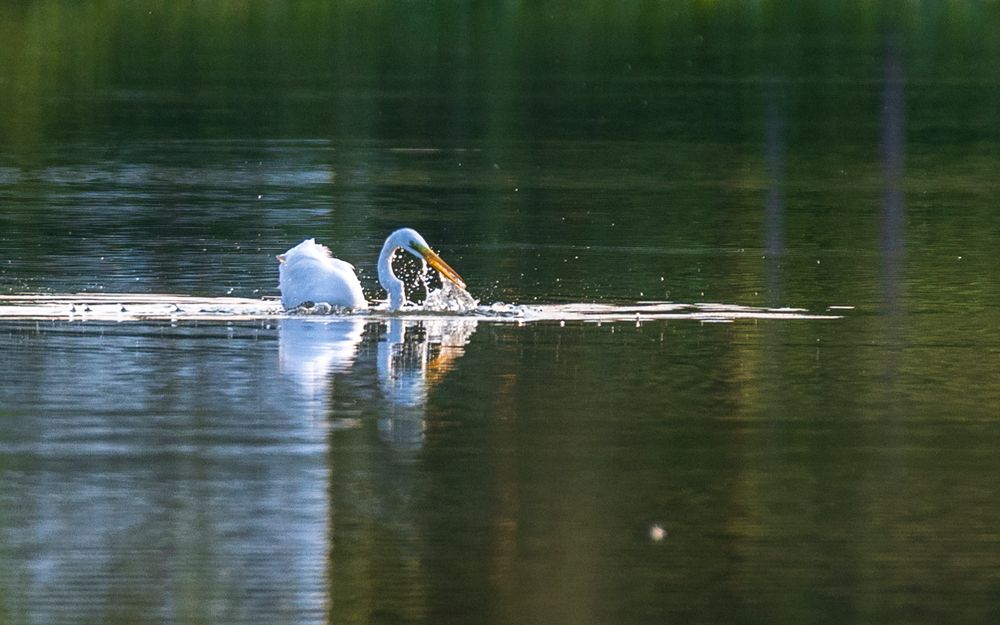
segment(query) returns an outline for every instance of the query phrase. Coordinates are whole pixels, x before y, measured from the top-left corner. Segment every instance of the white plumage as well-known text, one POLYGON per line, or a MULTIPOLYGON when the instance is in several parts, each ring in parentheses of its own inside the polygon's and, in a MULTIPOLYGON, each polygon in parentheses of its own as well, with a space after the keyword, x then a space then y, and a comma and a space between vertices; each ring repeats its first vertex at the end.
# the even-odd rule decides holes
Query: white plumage
POLYGON ((366 309, 368 305, 353 266, 347 262, 334 258, 327 247, 316 243, 314 239, 308 239, 279 256, 279 287, 281 291, 281 301, 285 309, 291 309, 306 302, 325 303, 339 307, 355 309, 366 309))
MULTIPOLYGON (((336 307, 365 310, 368 306, 352 264, 334 258, 327 247, 316 243, 314 239, 308 239, 279 256, 279 285, 282 303, 285 309, 292 309, 306 302, 325 303, 336 307)), ((465 289, 465 283, 457 273, 432 250, 420 234, 409 228, 402 228, 391 233, 384 244, 378 260, 378 271, 379 281, 389 296, 388 309, 394 311, 401 309, 407 301, 403 282, 396 277, 392 270, 391 261, 396 250, 401 249, 420 259, 422 264, 429 265, 461 289, 465 289)))

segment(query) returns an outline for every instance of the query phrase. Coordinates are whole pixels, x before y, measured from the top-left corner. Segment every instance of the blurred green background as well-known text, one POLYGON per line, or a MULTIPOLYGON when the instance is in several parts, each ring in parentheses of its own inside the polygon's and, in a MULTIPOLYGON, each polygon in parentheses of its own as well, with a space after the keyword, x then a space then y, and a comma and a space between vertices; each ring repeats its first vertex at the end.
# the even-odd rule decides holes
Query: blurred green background
POLYGON ((893 185, 907 196, 898 237, 906 249, 901 293, 921 301, 996 300, 993 288, 1000 217, 994 202, 1000 105, 1000 8, 997 3, 654 2, 610 3, 224 2, 23 2, 0 6, 0 195, 7 266, 1 282, 8 290, 106 288, 178 289, 210 293, 273 288, 271 255, 310 235, 326 239, 340 256, 369 271, 382 237, 399 224, 416 226, 463 271, 483 299, 705 298, 760 303, 771 279, 783 287, 769 304, 877 303, 883 199, 887 186, 883 159, 888 58, 904 104, 894 110, 900 165, 893 185), (769 247, 781 268, 766 267, 769 247))

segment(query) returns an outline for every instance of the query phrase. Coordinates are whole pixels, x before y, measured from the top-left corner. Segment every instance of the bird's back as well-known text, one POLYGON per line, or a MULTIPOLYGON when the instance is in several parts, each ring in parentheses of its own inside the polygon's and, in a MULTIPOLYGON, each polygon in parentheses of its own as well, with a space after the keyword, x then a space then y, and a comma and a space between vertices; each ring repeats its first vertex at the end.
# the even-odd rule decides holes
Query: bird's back
POLYGON ((305 302, 326 303, 332 306, 357 309, 368 308, 360 283, 351 264, 332 257, 328 248, 318 244, 312 239, 307 239, 283 255, 285 260, 279 265, 279 287, 281 291, 282 305, 288 310, 305 302))

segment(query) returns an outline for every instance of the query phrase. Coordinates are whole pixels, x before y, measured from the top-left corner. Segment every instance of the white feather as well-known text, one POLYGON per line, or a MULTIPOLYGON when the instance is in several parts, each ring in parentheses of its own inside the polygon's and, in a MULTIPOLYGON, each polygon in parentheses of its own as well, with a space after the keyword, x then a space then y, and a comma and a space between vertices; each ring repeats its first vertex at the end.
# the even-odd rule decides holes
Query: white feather
POLYGON ((283 255, 284 260, 279 266, 279 287, 281 291, 281 301, 285 309, 291 309, 306 302, 323 303, 338 307, 357 309, 366 309, 367 305, 360 283, 351 264, 332 257, 330 250, 326 247, 316 243, 314 239, 308 239, 289 250, 283 255))

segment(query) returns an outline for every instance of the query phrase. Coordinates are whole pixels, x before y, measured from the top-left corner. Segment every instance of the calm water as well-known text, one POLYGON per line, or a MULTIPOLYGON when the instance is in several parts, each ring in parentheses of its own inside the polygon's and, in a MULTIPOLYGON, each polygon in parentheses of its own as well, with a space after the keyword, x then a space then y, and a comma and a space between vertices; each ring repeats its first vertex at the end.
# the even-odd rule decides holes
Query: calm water
POLYGON ((767 3, 537 5, 282 4, 133 2, 121 7, 50 1, 0 6, 0 293, 120 292, 260 297, 277 295, 275 254, 312 235, 357 266, 369 297, 381 297, 373 266, 385 234, 403 224, 419 229, 484 302, 543 303, 669 301, 848 309, 836 320, 494 323, 469 319, 295 319, 175 323, 26 321, 0 322, 0 623, 978 623, 994 621, 1000 607, 1000 500, 995 483, 1000 467, 1000 215, 996 203, 1000 132, 1000 15, 993 4, 893 9, 804 3, 789 13, 767 3))

